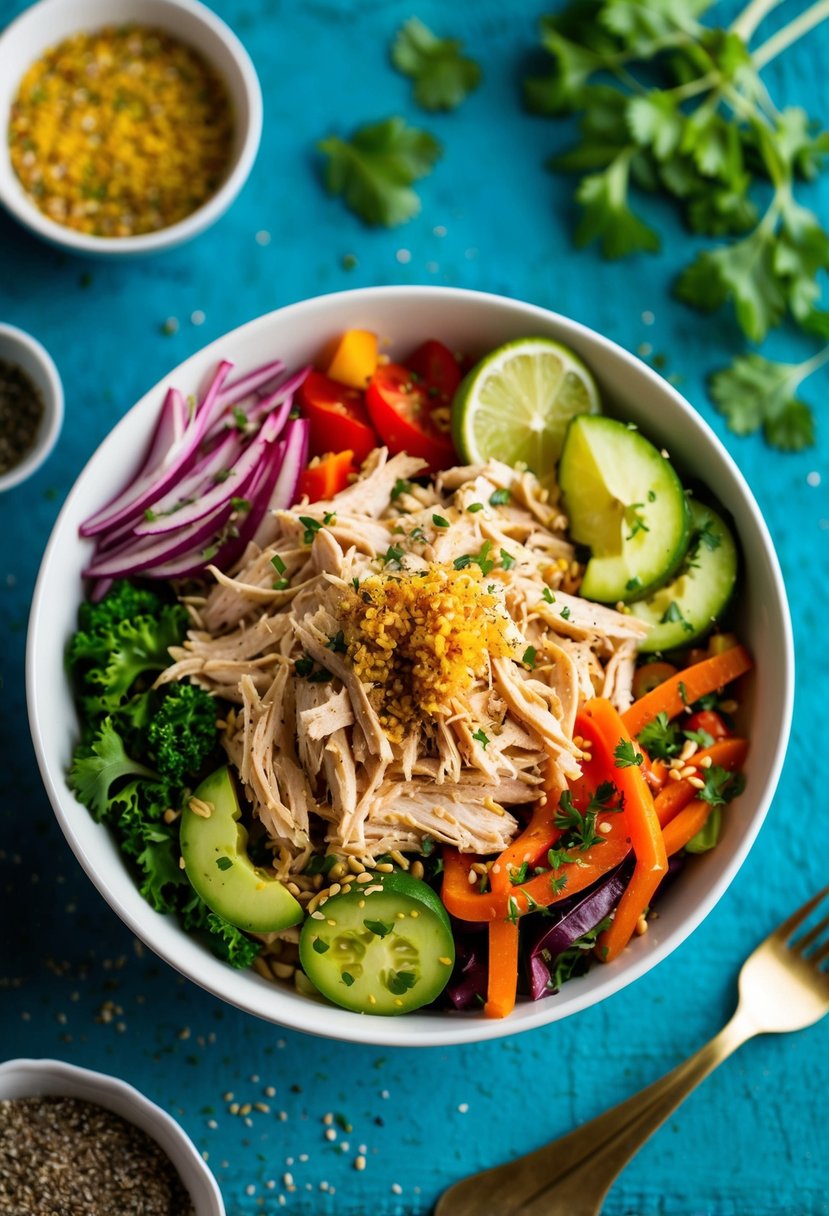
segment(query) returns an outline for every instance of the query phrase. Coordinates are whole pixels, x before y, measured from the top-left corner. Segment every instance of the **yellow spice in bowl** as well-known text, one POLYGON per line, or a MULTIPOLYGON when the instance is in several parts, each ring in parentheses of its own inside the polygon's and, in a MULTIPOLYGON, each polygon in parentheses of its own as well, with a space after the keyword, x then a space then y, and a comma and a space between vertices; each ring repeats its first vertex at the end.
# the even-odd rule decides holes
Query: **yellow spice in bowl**
POLYGON ((228 169, 233 135, 233 121, 229 96, 219 75, 198 52, 162 30, 132 25, 75 34, 48 51, 26 71, 12 106, 9 125, 10 161, 22 185, 39 209, 51 219, 76 231, 102 237, 128 237, 168 227, 195 211, 218 189, 228 169))

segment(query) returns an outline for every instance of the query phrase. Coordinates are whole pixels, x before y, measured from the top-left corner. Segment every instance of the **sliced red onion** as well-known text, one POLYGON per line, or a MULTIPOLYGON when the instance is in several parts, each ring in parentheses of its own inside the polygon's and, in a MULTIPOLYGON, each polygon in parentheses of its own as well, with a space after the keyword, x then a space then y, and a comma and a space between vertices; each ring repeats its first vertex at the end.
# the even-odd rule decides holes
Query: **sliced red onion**
POLYGON ((134 481, 111 504, 82 523, 80 527, 81 536, 92 536, 132 519, 137 520, 152 501, 160 499, 191 465, 201 442, 212 420, 214 406, 222 384, 233 365, 226 361, 221 361, 205 396, 179 442, 160 466, 134 481))
POLYGON ((135 529, 135 535, 163 535, 197 522, 234 497, 241 498, 246 495, 250 482, 262 457, 264 446, 274 440, 272 417, 268 417, 258 435, 241 454, 229 469, 227 478, 217 482, 208 480, 207 487, 199 496, 187 501, 188 495, 180 508, 138 525, 135 529))
POLYGON ((171 387, 166 394, 155 430, 146 453, 144 461, 137 473, 138 477, 160 465, 166 454, 183 436, 188 420, 188 406, 180 391, 171 387))
POLYGON ((289 507, 295 502, 298 483, 302 472, 307 462, 310 426, 307 419, 294 419, 289 422, 285 431, 285 447, 278 476, 273 486, 267 505, 263 511, 260 523, 252 537, 257 544, 264 544, 263 530, 271 512, 289 507))
POLYGON ((291 405, 293 396, 301 386, 311 369, 310 364, 297 372, 291 374, 286 378, 272 391, 268 395, 261 397, 248 413, 249 422, 254 422, 274 408, 284 402, 291 405))
POLYGON ((150 537, 134 540, 118 549, 94 558, 82 574, 89 578, 119 578, 138 574, 145 570, 196 549, 214 536, 216 532, 226 521, 232 510, 230 503, 226 502, 210 516, 162 537, 150 537))
POLYGON ((231 407, 243 398, 258 390, 268 387, 270 381, 285 371, 285 363, 281 360, 277 359, 264 364, 226 385, 218 395, 217 406, 220 411, 231 407))
POLYGON ((632 859, 627 859, 584 892, 580 892, 551 910, 555 918, 552 925, 549 919, 538 917, 539 927, 534 939, 526 941, 526 966, 531 995, 534 1000, 553 994, 554 989, 550 987, 552 968, 556 958, 579 938, 598 924, 613 910, 629 882, 634 863, 632 859))
MULTIPOLYGON (((145 516, 169 517, 180 509, 179 504, 186 504, 188 500, 204 494, 207 488, 215 484, 217 476, 230 469, 241 453, 243 441, 238 432, 229 432, 222 441, 196 463, 182 481, 165 497, 151 503, 145 512, 145 516)), ((146 518, 138 525, 127 525, 127 530, 133 530, 135 535, 151 535, 167 529, 158 527, 159 519, 146 518)))

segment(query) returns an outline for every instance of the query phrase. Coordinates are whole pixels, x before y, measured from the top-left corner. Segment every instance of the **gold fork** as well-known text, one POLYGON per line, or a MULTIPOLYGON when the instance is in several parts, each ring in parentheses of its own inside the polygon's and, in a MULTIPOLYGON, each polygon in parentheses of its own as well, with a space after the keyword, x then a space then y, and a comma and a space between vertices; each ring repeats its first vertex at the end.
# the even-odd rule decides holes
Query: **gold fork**
POLYGON ((797 939, 793 936, 829 893, 828 886, 796 911, 753 951, 742 967, 739 978, 739 1003, 733 1016, 721 1032, 686 1061, 641 1092, 560 1139, 511 1162, 460 1181, 442 1194, 433 1216, 479 1216, 483 1211, 494 1216, 597 1216, 609 1187, 630 1159, 687 1096, 714 1069, 749 1038, 762 1033, 781 1033, 807 1028, 829 1012, 829 972, 822 968, 829 956, 829 914, 797 939))

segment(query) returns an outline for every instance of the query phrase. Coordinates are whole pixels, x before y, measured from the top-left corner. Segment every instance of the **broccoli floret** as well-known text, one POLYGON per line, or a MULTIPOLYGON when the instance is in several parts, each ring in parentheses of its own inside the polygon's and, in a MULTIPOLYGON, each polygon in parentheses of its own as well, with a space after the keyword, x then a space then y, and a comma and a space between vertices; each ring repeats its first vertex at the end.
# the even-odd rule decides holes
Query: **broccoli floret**
POLYGON ((188 683, 176 683, 165 687, 163 697, 147 728, 147 737, 150 757, 162 775, 181 784, 198 775, 217 745, 216 706, 212 697, 198 686, 188 683))
POLYGON ((84 601, 78 609, 78 621, 79 629, 85 632, 99 632, 104 631, 121 622, 132 620, 139 616, 155 616, 161 610, 163 600, 153 589, 138 586, 126 580, 116 580, 103 598, 97 602, 84 601))

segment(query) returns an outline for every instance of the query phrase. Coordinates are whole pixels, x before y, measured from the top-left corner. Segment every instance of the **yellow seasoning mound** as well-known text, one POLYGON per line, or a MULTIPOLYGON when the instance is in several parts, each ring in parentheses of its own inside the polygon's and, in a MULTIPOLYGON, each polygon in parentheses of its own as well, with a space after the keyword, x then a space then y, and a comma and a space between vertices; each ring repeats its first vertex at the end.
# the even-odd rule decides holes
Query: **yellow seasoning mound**
POLYGON ((57 222, 77 231, 102 237, 128 237, 165 228, 192 213, 216 191, 227 172, 233 136, 233 119, 229 97, 222 79, 198 52, 161 30, 133 25, 75 34, 48 51, 27 69, 11 108, 9 135, 11 163, 23 186, 40 210, 57 222))

